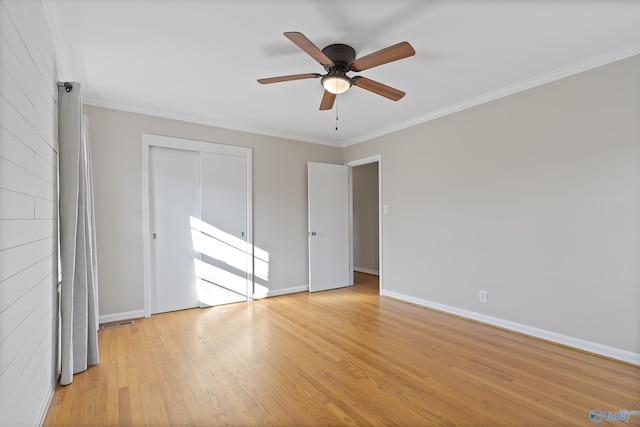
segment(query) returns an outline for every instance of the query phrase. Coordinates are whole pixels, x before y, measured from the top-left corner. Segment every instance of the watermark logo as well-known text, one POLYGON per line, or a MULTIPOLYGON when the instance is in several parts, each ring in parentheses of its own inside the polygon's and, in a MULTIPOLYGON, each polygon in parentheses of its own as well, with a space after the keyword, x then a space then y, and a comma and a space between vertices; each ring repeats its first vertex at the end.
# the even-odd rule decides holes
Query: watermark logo
POLYGON ((631 416, 640 414, 640 410, 626 410, 626 409, 615 411, 604 411, 600 409, 593 409, 590 413, 590 420, 595 423, 599 423, 605 420, 610 421, 622 421, 628 423, 631 416))

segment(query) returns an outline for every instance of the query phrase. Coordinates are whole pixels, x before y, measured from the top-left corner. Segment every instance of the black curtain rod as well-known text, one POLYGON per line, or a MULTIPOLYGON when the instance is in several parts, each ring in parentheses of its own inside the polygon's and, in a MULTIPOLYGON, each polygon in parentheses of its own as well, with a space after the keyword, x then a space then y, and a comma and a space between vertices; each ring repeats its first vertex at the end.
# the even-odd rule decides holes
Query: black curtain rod
POLYGON ((64 87, 66 92, 71 92, 73 88, 73 85, 69 82, 58 82, 58 87, 64 87))

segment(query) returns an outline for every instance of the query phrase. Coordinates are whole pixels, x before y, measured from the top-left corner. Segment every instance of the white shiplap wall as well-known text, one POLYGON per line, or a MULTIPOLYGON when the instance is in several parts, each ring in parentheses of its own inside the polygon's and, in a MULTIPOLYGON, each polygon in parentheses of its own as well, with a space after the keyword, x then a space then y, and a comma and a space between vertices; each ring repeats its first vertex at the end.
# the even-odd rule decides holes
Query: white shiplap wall
POLYGON ((57 76, 51 35, 42 4, 39 0, 0 0, 0 425, 36 425, 42 421, 53 391, 57 375, 57 292, 56 288, 57 278, 57 76))

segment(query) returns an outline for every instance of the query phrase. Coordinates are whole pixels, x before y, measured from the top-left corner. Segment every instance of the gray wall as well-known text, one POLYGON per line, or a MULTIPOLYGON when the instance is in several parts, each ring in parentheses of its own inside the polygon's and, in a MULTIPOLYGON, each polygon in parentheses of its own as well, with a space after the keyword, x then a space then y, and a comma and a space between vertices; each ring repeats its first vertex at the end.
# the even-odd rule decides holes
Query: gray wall
POLYGON ((0 171, 0 424, 9 426, 18 425, 38 425, 42 420, 54 389, 57 372, 56 330, 57 304, 57 194, 56 190, 57 164, 57 78, 51 36, 41 3, 37 1, 1 0, 0 5, 0 171))
POLYGON ((379 227, 378 162, 352 167, 353 213, 353 262, 355 270, 377 275, 379 271, 379 227))
POLYGON ((639 354, 640 345, 640 129, 640 56, 636 56, 344 149, 345 162, 382 153, 383 203, 389 205, 389 214, 383 217, 384 289, 403 295, 472 311, 639 354), (488 290, 489 303, 478 303, 478 289, 488 290))
POLYGON ((308 285, 307 248, 307 162, 342 163, 342 149, 333 147, 211 127, 86 105, 83 110, 89 117, 93 161, 99 281, 99 307, 101 317, 141 311, 144 307, 142 225, 142 133, 148 133, 253 148, 253 228, 255 245, 269 253, 269 280, 265 284, 271 293, 308 285))

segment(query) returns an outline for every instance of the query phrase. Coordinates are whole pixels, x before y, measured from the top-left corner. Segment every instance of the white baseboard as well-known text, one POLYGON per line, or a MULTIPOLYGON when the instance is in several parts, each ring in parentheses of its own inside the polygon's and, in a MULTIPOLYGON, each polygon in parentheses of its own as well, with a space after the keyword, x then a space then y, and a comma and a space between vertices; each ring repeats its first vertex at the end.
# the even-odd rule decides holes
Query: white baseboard
POLYGON ((59 375, 55 375, 53 380, 50 386, 44 401, 44 404, 40 410, 37 417, 35 425, 39 426, 43 425, 49 409, 52 403, 59 377, 59 375))
POLYGON ((257 292, 253 294, 253 299, 259 299, 287 294, 301 292, 306 292, 309 290, 309 286, 299 286, 297 287, 293 287, 281 289, 273 290, 269 290, 266 292, 257 292))
POLYGON ((99 315, 99 324, 110 323, 125 320, 142 318, 146 317, 145 316, 144 308, 140 310, 137 310, 128 312, 116 313, 105 315, 99 315))
MULTIPOLYGON (((99 324, 111 323, 124 320, 144 318, 145 314, 144 309, 138 310, 128 312, 116 313, 105 315, 99 315, 99 324)), ((269 290, 265 292, 254 293, 253 299, 259 299, 281 295, 300 292, 305 292, 309 290, 308 286, 298 286, 300 287, 295 287, 273 290, 269 290)))
POLYGON ((386 290, 382 290, 381 294, 389 297, 451 314, 527 335, 607 357, 640 366, 640 354, 596 343, 538 328, 518 323, 447 305, 431 301, 425 300, 386 290))
POLYGON ((353 270, 355 271, 373 275, 379 276, 379 271, 360 267, 355 267, 354 265, 353 270))

